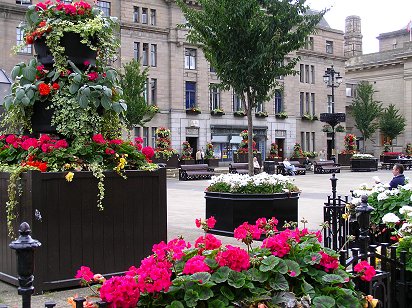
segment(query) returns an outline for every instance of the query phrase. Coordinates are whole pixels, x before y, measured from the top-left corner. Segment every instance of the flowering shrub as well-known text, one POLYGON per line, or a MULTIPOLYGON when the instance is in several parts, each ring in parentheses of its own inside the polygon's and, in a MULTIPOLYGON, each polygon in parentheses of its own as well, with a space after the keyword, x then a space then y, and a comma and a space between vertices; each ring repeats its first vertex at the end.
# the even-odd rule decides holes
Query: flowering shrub
POLYGON ((177 154, 177 151, 171 147, 171 131, 165 127, 161 127, 156 130, 156 140, 155 157, 158 158, 170 159, 170 157, 177 154))
POLYGON ((193 150, 188 141, 184 141, 182 144, 182 149, 181 160, 188 160, 192 159, 192 156, 193 150))
POLYGON ((273 159, 274 158, 278 158, 279 153, 278 152, 278 145, 274 142, 272 142, 271 145, 269 153, 269 158, 273 159))
MULTIPOLYGON (((248 132, 247 130, 243 130, 240 134, 240 135, 242 138, 242 140, 239 145, 239 149, 238 149, 237 153, 248 153, 248 132)), ((252 141, 252 145, 253 153, 257 153, 256 144, 256 143, 253 139, 252 141)), ((253 135, 254 137, 254 134, 253 135)))
POLYGON ((383 155, 386 156, 401 156, 404 154, 401 152, 391 152, 387 151, 389 152, 384 152, 383 155))
POLYGON ((211 159, 215 158, 214 155, 213 144, 211 142, 207 142, 209 143, 206 143, 205 156, 206 159, 211 159))
POLYGON ((295 158, 303 158, 304 156, 304 155, 301 145, 298 143, 297 142, 294 146, 292 156, 290 157, 295 158))
MULTIPOLYGON (((309 306, 324 307, 361 307, 365 301, 364 297, 356 291, 351 280, 354 276, 346 271, 338 262, 338 254, 334 251, 321 246, 321 231, 311 232, 306 229, 287 229, 279 233, 267 231, 276 229, 276 218, 270 220, 260 219, 253 225, 248 225, 246 229, 267 234, 267 237, 261 246, 252 248, 253 240, 248 241, 249 251, 229 245, 222 245, 215 239, 220 245, 208 250, 204 249, 205 245, 192 248, 190 244, 181 239, 174 239, 167 244, 163 242, 153 246, 153 254, 143 260, 139 268, 132 266, 125 276, 113 278, 104 281, 100 291, 101 298, 109 301, 109 307, 135 307, 136 305, 144 307, 164 306, 171 307, 277 307, 288 302, 289 307, 297 307, 304 302, 309 306)), ((368 281, 373 277, 373 268, 365 262, 360 262, 356 276, 368 281)), ((238 233, 238 239, 244 242, 250 231, 238 233)), ((196 242, 201 242, 206 238, 201 236, 196 242)), ((208 222, 198 225, 204 229, 208 222)), ((214 238, 213 234, 207 236, 214 238)))
POLYGON ((228 174, 230 173, 212 177, 209 185, 206 189, 206 191, 211 192, 237 193, 252 194, 266 194, 281 193, 298 192, 299 190, 294 184, 292 179, 289 178, 282 175, 270 175, 265 173, 261 173, 253 176, 238 174, 228 174))
POLYGON ((357 150, 356 141, 357 140, 355 135, 351 134, 346 134, 344 138, 344 146, 345 148, 342 152, 341 150, 341 154, 355 154, 357 150))

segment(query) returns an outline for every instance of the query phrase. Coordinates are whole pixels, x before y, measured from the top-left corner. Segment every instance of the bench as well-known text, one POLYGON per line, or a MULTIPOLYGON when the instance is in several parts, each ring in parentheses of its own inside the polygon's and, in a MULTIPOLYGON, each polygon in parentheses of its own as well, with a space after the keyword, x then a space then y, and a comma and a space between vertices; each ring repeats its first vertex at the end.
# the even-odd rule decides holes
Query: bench
POLYGON ((236 174, 234 173, 243 174, 248 174, 249 170, 248 169, 248 163, 230 163, 229 166, 229 173, 236 174))
MULTIPOLYGON (((306 168, 301 165, 299 161, 289 161, 290 164, 295 166, 295 175, 305 175, 306 173, 306 168)), ((281 174, 286 176, 287 175, 291 175, 291 172, 285 169, 283 162, 279 162, 278 166, 277 167, 276 174, 281 174)))
POLYGON ((341 169, 340 165, 335 163, 333 160, 327 160, 325 161, 314 161, 314 174, 318 174, 335 173, 340 173, 340 169, 341 169))
POLYGON ((211 176, 215 175, 214 170, 214 169, 209 167, 208 164, 195 164, 193 165, 182 165, 179 169, 179 180, 185 180, 206 179, 211 179, 211 176))
POLYGON ((395 163, 387 163, 383 162, 381 163, 381 167, 382 171, 384 169, 389 170, 393 168, 394 164, 395 163))

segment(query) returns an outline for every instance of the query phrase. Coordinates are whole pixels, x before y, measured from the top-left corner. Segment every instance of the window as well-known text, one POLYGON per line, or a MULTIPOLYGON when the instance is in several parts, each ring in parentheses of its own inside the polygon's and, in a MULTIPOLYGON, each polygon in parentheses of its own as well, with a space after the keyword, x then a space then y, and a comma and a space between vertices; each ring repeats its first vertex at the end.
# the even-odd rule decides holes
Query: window
POLYGON ((149 95, 148 91, 149 89, 148 85, 149 81, 149 79, 146 79, 146 81, 144 85, 143 96, 146 103, 147 105, 148 103, 149 95))
POLYGON ((143 146, 148 146, 149 134, 149 128, 147 127, 143 127, 143 146))
POLYGON ((309 65, 305 65, 305 81, 306 83, 310 83, 309 77, 310 77, 309 65))
POLYGON ((140 137, 141 135, 141 127, 134 127, 134 136, 136 137, 140 137))
POLYGON ((138 42, 134 42, 134 58, 135 60, 139 60, 140 58, 140 43, 138 42))
POLYGON ((143 50, 142 59, 142 63, 144 66, 148 66, 149 50, 149 44, 147 43, 143 43, 143 50))
POLYGON ((196 107, 196 82, 186 81, 185 86, 185 101, 186 109, 193 108, 191 107, 196 107))
POLYGON ((300 115, 303 116, 304 112, 304 97, 305 93, 304 92, 300 92, 300 115))
MULTIPOLYGON (((24 43, 23 31, 20 28, 16 28, 16 44, 19 45, 24 43)), ((19 52, 19 53, 23 53, 30 54, 32 53, 32 45, 26 45, 20 49, 19 52)))
POLYGON ((283 110, 282 94, 280 90, 276 89, 278 90, 275 90, 275 114, 282 112, 283 110))
POLYGON ((326 41, 326 53, 331 54, 333 54, 333 41, 326 41))
POLYGON ((97 1, 97 5, 103 12, 104 16, 110 16, 111 12, 110 2, 104 1, 97 1))
POLYGON ((310 70, 311 80, 311 84, 315 84, 315 66, 313 65, 311 65, 310 70))
POLYGON ((157 105, 157 79, 151 79, 151 105, 157 105))
POLYGON ((30 0, 16 0, 16 4, 19 5, 31 5, 32 3, 32 1, 30 0))
POLYGON ((239 94, 238 96, 234 91, 233 94, 233 111, 239 111, 243 110, 243 103, 241 98, 239 94))
POLYGON ((185 48, 185 69, 195 70, 196 68, 196 49, 185 48))
POLYGON ((308 46, 308 48, 306 49, 313 50, 314 50, 314 39, 313 37, 309 37, 308 46))
POLYGON ((311 151, 310 146, 311 133, 310 132, 306 132, 306 138, 305 147, 304 151, 311 151))
POLYGON ((151 9, 150 20, 150 24, 153 26, 157 25, 156 24, 156 11, 155 9, 151 9))
POLYGON ((263 112, 264 110, 264 106, 263 102, 258 102, 260 103, 257 103, 255 110, 255 112, 263 112))
POLYGON ((151 129, 151 133, 152 145, 151 145, 154 149, 156 146, 156 131, 157 127, 152 127, 151 129))
POLYGON ((315 93, 311 93, 311 102, 312 110, 312 114, 315 115, 315 93))
POLYGON ((220 109, 220 90, 214 84, 210 84, 210 110, 219 109, 220 109))
POLYGON ((302 64, 300 64, 300 82, 302 82, 303 84, 304 80, 304 65, 302 64))
POLYGON ((310 133, 312 134, 312 151, 315 151, 316 147, 315 140, 315 132, 310 133))
POLYGON ((334 109, 333 107, 334 103, 332 100, 332 95, 328 95, 327 98, 327 111, 328 113, 332 113, 334 109))
POLYGON ((151 65, 152 67, 156 67, 157 65, 157 45, 155 44, 151 44, 151 65))
POLYGON ((133 21, 137 23, 140 21, 140 8, 135 6, 134 5, 133 17, 133 21))
POLYGON ((146 8, 142 8, 142 17, 141 22, 144 24, 148 24, 148 9, 146 8))
POLYGON ((301 137, 300 135, 301 143, 300 141, 302 149, 304 152, 305 150, 305 132, 301 132, 301 137))
POLYGON ((306 113, 309 114, 310 114, 310 93, 306 92, 306 113))

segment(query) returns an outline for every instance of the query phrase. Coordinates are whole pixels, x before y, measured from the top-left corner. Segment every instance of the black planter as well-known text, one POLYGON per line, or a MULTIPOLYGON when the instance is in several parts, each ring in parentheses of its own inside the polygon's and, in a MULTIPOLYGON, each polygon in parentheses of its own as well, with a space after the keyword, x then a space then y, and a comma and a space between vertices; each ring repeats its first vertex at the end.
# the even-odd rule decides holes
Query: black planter
POLYGON ((195 164, 195 160, 193 159, 189 159, 187 160, 179 160, 179 164, 180 166, 183 165, 191 165, 195 164))
MULTIPOLYGON (((247 163, 248 161, 248 153, 236 153, 233 155, 233 159, 235 163, 247 163)), ((258 161, 260 166, 262 166, 262 162, 261 153, 255 153, 254 152, 253 157, 257 157, 258 161)))
POLYGON ((338 154, 338 163, 342 166, 349 166, 351 165, 350 161, 350 157, 351 158, 353 154, 338 154))
POLYGON ((205 159, 205 163, 207 163, 209 167, 213 167, 214 168, 219 167, 219 159, 213 158, 209 158, 211 159, 205 159))
POLYGON ((350 161, 351 171, 360 172, 378 171, 378 159, 376 158, 372 158, 374 159, 351 159, 350 161))
POLYGON ((158 164, 164 164, 167 166, 165 167, 171 169, 174 168, 178 168, 179 166, 179 161, 178 156, 177 154, 173 155, 168 159, 164 158, 160 153, 161 157, 159 158, 157 158, 153 157, 152 162, 158 164))
POLYGON ((255 224, 257 219, 263 217, 268 219, 275 217, 279 222, 278 229, 282 229, 284 221, 298 221, 298 205, 299 193, 288 194, 284 193, 272 194, 258 194, 254 195, 250 194, 237 194, 225 193, 205 192, 206 206, 206 218, 214 216, 217 221, 215 227, 209 231, 210 233, 227 236, 233 236, 233 231, 244 222, 255 224))
MULTIPOLYGON (((92 65, 95 65, 96 63, 97 52, 90 49, 90 47, 82 43, 81 42, 81 38, 79 34, 71 32, 66 32, 61 39, 60 45, 65 48, 65 53, 68 59, 81 69, 85 68, 84 67, 84 62, 87 61, 92 65)), ((43 64, 46 68, 50 69, 54 63, 54 59, 46 43, 46 39, 43 37, 34 41, 34 47, 37 54, 37 58, 39 62, 43 64)))
POLYGON ((56 128, 50 124, 51 122, 54 110, 50 108, 51 102, 49 101, 40 102, 42 101, 37 101, 33 106, 33 113, 31 119, 33 134, 36 135, 40 133, 55 134, 57 133, 56 128))

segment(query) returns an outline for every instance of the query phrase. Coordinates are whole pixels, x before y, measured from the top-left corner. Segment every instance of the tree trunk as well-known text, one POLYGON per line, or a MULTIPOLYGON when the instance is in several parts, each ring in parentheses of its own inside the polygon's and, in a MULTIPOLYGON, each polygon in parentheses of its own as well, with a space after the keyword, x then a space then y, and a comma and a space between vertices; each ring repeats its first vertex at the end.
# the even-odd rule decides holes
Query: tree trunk
POLYGON ((248 130, 248 165, 249 175, 252 176, 254 175, 253 158, 253 129, 252 106, 254 105, 250 95, 248 92, 247 103, 247 108, 248 130))

